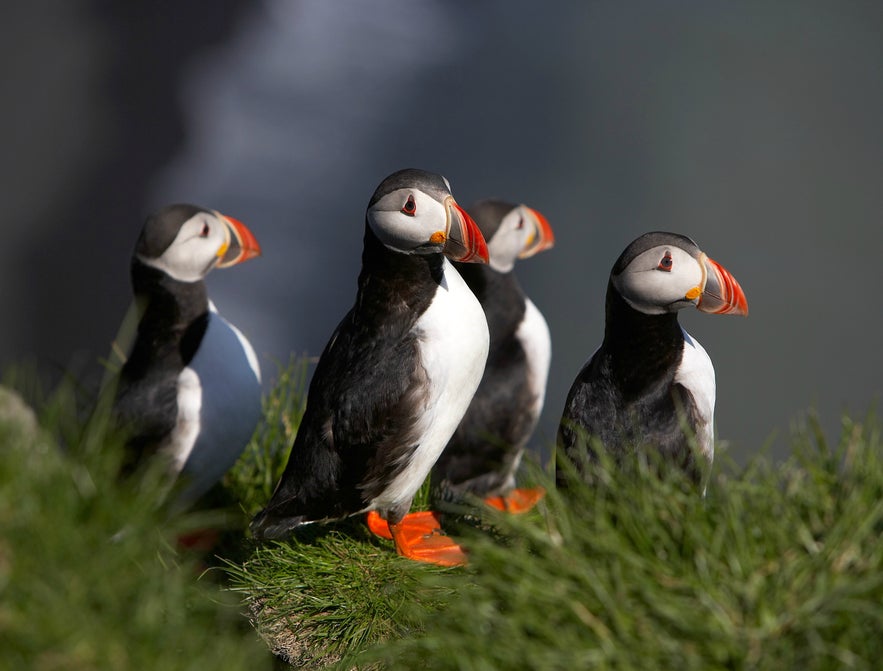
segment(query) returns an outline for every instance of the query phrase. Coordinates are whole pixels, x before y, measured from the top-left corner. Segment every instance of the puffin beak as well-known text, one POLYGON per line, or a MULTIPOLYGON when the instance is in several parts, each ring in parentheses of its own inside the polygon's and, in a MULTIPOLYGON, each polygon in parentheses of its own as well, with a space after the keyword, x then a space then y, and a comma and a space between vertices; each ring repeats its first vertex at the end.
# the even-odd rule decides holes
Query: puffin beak
POLYGON ((216 267, 225 268, 261 255, 261 249, 256 239, 249 229, 241 222, 231 217, 215 212, 218 217, 226 227, 228 235, 228 245, 219 251, 220 260, 216 267))
POLYGON ((487 246, 482 233, 472 218, 454 201, 453 197, 448 197, 445 202, 448 212, 448 230, 444 240, 443 253, 453 261, 464 262, 489 263, 489 256, 487 246))
POLYGON ((748 314, 748 306, 745 294, 737 281, 730 272, 703 253, 700 259, 706 276, 704 287, 700 292, 699 300, 696 306, 700 311, 716 314, 732 314, 744 316, 748 314))
POLYGON ((554 243, 554 235, 550 225, 546 217, 537 211, 526 206, 522 206, 527 215, 533 227, 532 233, 529 237, 522 251, 519 253, 518 258, 522 259, 530 257, 539 252, 553 247, 554 243))

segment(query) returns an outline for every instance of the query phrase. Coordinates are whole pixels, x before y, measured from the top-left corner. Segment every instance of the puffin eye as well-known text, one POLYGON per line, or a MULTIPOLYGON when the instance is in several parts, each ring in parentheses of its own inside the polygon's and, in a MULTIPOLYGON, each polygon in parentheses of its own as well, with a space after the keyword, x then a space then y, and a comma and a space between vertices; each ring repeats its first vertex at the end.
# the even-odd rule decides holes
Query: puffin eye
POLYGON ((672 270, 673 264, 673 260, 670 252, 667 251, 663 257, 658 264, 657 269, 662 271, 669 272, 672 270))
POLYGON ((416 213, 416 203, 413 195, 409 195, 407 201, 404 205, 401 210, 402 213, 408 216, 414 216, 416 213))
POLYGON ((200 232, 200 237, 204 238, 208 236, 210 232, 210 228, 208 224, 204 223, 202 228, 200 232))
POLYGON ((516 230, 521 230, 524 226, 524 218, 520 217, 516 226, 516 230))

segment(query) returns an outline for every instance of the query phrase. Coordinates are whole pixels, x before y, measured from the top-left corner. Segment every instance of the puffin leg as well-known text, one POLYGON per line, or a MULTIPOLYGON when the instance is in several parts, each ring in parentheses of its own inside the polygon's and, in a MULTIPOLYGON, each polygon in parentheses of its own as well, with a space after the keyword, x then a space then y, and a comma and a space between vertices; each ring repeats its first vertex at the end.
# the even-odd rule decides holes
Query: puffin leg
POLYGON ((399 555, 415 560, 445 566, 465 565, 468 559, 462 548, 443 532, 437 516, 431 511, 419 511, 407 515, 398 523, 388 525, 399 555))
POLYGON ((541 487, 535 488, 516 488, 504 495, 484 498, 484 502, 488 505, 501 511, 516 514, 527 512, 533 508, 545 495, 545 489, 541 487))
POLYGON ((372 510, 367 513, 366 518, 366 523, 370 531, 377 536, 389 540, 394 540, 390 530, 388 522, 380 516, 377 512, 372 510))

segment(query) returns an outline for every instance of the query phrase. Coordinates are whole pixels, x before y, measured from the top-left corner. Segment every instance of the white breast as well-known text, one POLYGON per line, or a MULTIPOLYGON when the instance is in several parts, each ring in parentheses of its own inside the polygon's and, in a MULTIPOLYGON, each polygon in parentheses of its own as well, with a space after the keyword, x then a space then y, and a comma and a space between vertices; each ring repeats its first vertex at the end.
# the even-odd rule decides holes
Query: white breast
POLYGON ((489 342, 487 322, 481 305, 454 267, 445 259, 444 278, 429 307, 416 323, 415 330, 420 336, 420 358, 429 380, 429 391, 425 409, 418 420, 421 437, 416 452, 410 456, 408 467, 396 477, 387 489, 371 503, 371 507, 388 508, 409 500, 421 485, 456 429, 467 409, 482 377, 487 358, 489 342))
POLYGON ((535 399, 535 403, 531 411, 535 418, 539 416, 543 407, 551 358, 551 341, 550 332, 546 321, 541 313, 530 300, 526 298, 526 310, 516 335, 526 354, 529 375, 528 380, 529 388, 535 399))
POLYGON ((203 338, 189 366, 180 373, 178 380, 178 418, 168 446, 177 470, 184 470, 192 480, 191 491, 204 490, 219 480, 233 464, 246 446, 261 416, 261 391, 259 366, 254 350, 239 330, 216 312, 214 305, 210 304, 209 321, 203 338))
POLYGON ((702 346, 685 331, 683 331, 685 342, 682 361, 675 375, 675 382, 680 384, 690 391, 697 406, 697 410, 701 419, 696 438, 700 449, 710 465, 713 459, 714 451, 714 423, 713 419, 716 393, 715 374, 711 360, 702 346))
POLYGON ((172 460, 172 467, 176 473, 181 471, 195 444, 200 428, 200 414, 202 406, 202 386, 198 375, 191 368, 185 367, 178 376, 177 389, 177 416, 175 426, 168 438, 163 450, 169 454, 172 460))

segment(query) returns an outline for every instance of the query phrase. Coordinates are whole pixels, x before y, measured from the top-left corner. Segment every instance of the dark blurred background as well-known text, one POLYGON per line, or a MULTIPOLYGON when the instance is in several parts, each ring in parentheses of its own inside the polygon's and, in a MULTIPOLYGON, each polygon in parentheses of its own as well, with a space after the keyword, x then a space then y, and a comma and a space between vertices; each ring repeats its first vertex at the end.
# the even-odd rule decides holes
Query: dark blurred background
POLYGON ((50 374, 98 366, 129 303, 128 256, 146 214, 169 202, 195 202, 240 218, 253 230, 265 250, 262 259, 210 275, 210 291, 219 308, 249 336, 260 356, 268 385, 290 352, 317 355, 355 296, 365 206, 378 181, 400 167, 420 167, 446 174, 461 205, 489 195, 526 203, 546 214, 556 231, 557 247, 517 267, 523 285, 547 318, 553 334, 553 365, 538 446, 551 442, 570 382, 602 337, 604 293, 610 266, 629 241, 649 229, 686 233, 741 281, 752 311, 748 319, 682 313, 682 323, 704 344, 715 363, 718 380, 718 434, 740 462, 767 444, 784 455, 790 427, 816 408, 830 437, 836 437, 842 412, 862 415, 880 396, 883 367, 881 291, 883 231, 883 2, 733 2, 728 0, 540 3, 527 0, 457 1, 453 0, 136 2, 42 0, 5 7, 0 37, 3 239, 0 249, 0 367, 29 358, 50 374))

